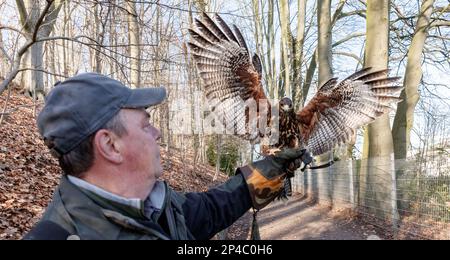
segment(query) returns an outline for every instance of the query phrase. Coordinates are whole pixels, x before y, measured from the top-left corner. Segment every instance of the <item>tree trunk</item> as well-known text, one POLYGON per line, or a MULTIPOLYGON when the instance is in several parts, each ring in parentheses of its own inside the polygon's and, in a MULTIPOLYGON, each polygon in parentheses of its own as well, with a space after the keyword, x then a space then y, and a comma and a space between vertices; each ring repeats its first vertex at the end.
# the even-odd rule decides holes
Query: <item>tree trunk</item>
POLYGON ((216 169, 215 174, 213 180, 214 181, 217 179, 218 175, 220 172, 221 154, 222 144, 222 135, 218 134, 217 135, 216 152, 216 169))
MULTIPOLYGON (((372 67, 374 70, 379 69, 386 69, 388 65, 388 52, 389 30, 389 0, 369 0, 367 3, 367 34, 365 56, 365 67, 372 67)), ((389 122, 389 115, 385 115, 368 126, 369 147, 368 156, 371 157, 390 157, 393 151, 393 145, 389 122)))
POLYGON ((131 71, 130 73, 131 77, 131 87, 136 88, 140 87, 140 80, 141 82, 140 75, 141 66, 140 57, 140 31, 138 19, 138 15, 136 11, 136 4, 132 1, 127 1, 126 5, 128 14, 128 22, 130 51, 130 55, 131 63, 130 61, 131 71))
POLYGON ((291 64, 290 60, 292 47, 292 39, 290 27, 290 20, 289 5, 287 0, 280 0, 279 14, 280 20, 281 29, 282 33, 281 32, 282 54, 282 68, 279 72, 283 74, 282 80, 283 79, 281 88, 283 86, 282 93, 286 96, 292 98, 291 85, 291 78, 290 74, 291 68, 290 64, 291 64))
MULTIPOLYGON (((306 76, 303 84, 302 91, 302 102, 305 103, 310 87, 312 83, 317 66, 318 58, 318 52, 319 46, 317 46, 311 58, 310 64, 307 69, 306 76)), ((340 0, 340 2, 334 14, 333 15, 331 22, 331 27, 330 32, 332 31, 331 30, 334 26, 341 16, 343 8, 346 2, 346 0, 340 0)), ((332 53, 333 44, 331 47, 330 52, 332 53)), ((332 72, 332 67, 330 64, 330 68, 332 72)), ((330 37, 330 42, 331 40, 331 35, 330 37)))
MULTIPOLYGON (((69 48, 68 47, 70 43, 70 42, 63 40, 62 41, 62 55, 63 65, 62 63, 63 71, 63 75, 67 76, 70 75, 69 72, 69 68, 70 64, 74 65, 75 64, 69 62, 69 56, 68 52, 69 48)), ((69 28, 70 18, 70 2, 66 2, 65 1, 63 10, 64 10, 63 32, 64 37, 70 36, 69 28)), ((57 52, 54 54, 57 55, 57 52)), ((56 47, 55 50, 57 49, 56 47)))
POLYGON ((307 0, 298 0, 298 6, 297 29, 297 36, 296 41, 294 47, 295 47, 293 52, 295 57, 294 56, 293 69, 292 67, 293 73, 293 102, 296 110, 303 106, 302 87, 302 69, 301 69, 303 61, 303 53, 305 36, 306 18, 306 4, 307 0))
POLYGON ((319 31, 318 48, 319 78, 319 87, 331 78, 333 74, 332 69, 332 59, 331 42, 332 38, 331 33, 331 16, 330 12, 331 8, 331 0, 318 0, 318 29, 319 31))
MULTIPOLYGON (((283 72, 286 70, 286 66, 289 66, 289 64, 285 64, 285 60, 282 58, 280 61, 280 73, 279 78, 277 84, 277 92, 276 96, 281 98, 285 96, 285 88, 283 87, 285 80, 285 76, 287 75, 283 72)), ((284 55, 284 48, 281 47, 280 50, 280 57, 283 57, 284 55)))
MULTIPOLYGON (((117 62, 114 58, 117 52, 117 47, 114 45, 117 45, 117 40, 116 19, 116 7, 117 6, 113 5, 111 11, 111 20, 109 24, 109 33, 111 45, 112 45, 110 53, 111 59, 110 57, 109 66, 110 73, 113 78, 117 78, 117 72, 118 74, 117 67, 117 62)), ((113 1, 113 4, 115 4, 115 1, 113 1)))
POLYGON ((302 102, 305 103, 309 90, 311 86, 314 75, 317 67, 318 54, 318 50, 317 47, 311 58, 311 60, 306 73, 305 80, 303 84, 302 91, 302 102))
MULTIPOLYGON (((39 42, 32 45, 25 57, 26 58, 25 67, 28 66, 34 70, 25 73, 22 81, 25 92, 32 95, 36 98, 43 99, 44 94, 43 73, 43 42, 39 42)), ((38 20, 42 16, 39 3, 38 1, 28 0, 16 0, 16 4, 18 9, 21 24, 25 31, 25 36, 28 41, 32 40, 38 20)), ((44 19, 36 34, 37 38, 48 37, 53 29, 53 27, 64 0, 59 0, 53 2, 44 19)))
POLYGON ((401 94, 401 98, 403 101, 399 103, 394 121, 392 133, 394 141, 394 149, 395 159, 405 159, 407 156, 408 147, 410 143, 410 133, 413 126, 414 115, 414 111, 419 98, 418 87, 422 77, 422 69, 421 67, 422 53, 428 33, 428 27, 430 23, 430 19, 433 9, 434 0, 423 0, 414 35, 408 53, 408 57, 404 81, 404 89, 401 94))
POLYGON ((9 67, 8 64, 9 62, 7 56, 6 50, 4 46, 2 34, 0 32, 0 78, 4 78, 6 76, 6 72, 9 71, 9 67))
MULTIPOLYGON (((50 72, 55 73, 57 72, 56 68, 56 64, 58 61, 58 53, 56 45, 56 41, 50 41, 52 42, 47 42, 46 47, 47 45, 46 58, 47 62, 46 63, 48 67, 50 72)), ((51 78, 53 83, 57 81, 57 77, 54 75, 52 75, 51 78)))
POLYGON ((254 37, 256 41, 256 46, 257 52, 261 59, 263 70, 263 76, 267 84, 267 97, 276 99, 278 95, 277 78, 275 64, 275 37, 273 21, 274 19, 274 0, 268 0, 268 8, 267 12, 264 9, 264 5, 262 5, 260 0, 252 0, 253 15, 255 27, 254 30, 254 37), (265 18, 264 13, 267 13, 267 19, 265 18))
MULTIPOLYGON (((330 9, 331 11, 331 0, 318 0, 318 29, 319 33, 318 38, 318 44, 317 53, 318 57, 319 77, 319 87, 327 81, 333 76, 332 67, 332 62, 331 58, 332 54, 331 37, 331 25, 332 27, 330 9)), ((329 160, 333 153, 333 150, 315 158, 317 163, 321 163, 329 160)))
MULTIPOLYGON (((101 16, 101 12, 99 12, 99 3, 95 3, 94 6, 94 14, 95 12, 94 19, 94 30, 95 34, 93 38, 96 39, 96 42, 101 44, 102 40, 102 33, 100 27, 101 29, 101 20, 100 22, 101 16)), ((100 46, 98 46, 93 50, 92 65, 93 71, 97 72, 98 73, 102 73, 102 62, 101 55, 99 50, 100 46)))
POLYGON ((270 62, 268 70, 270 71, 271 79, 271 85, 269 86, 270 90, 270 97, 278 101, 278 88, 276 83, 277 77, 277 72, 275 64, 276 64, 275 53, 275 35, 276 33, 274 29, 274 9, 275 3, 274 5, 274 0, 269 0, 268 20, 267 23, 268 28, 266 38, 267 46, 268 50, 268 58, 270 62))
POLYGON ((31 74, 31 84, 33 84, 29 86, 28 92, 34 94, 31 96, 38 98, 39 100, 43 100, 44 91, 44 80, 43 82, 44 75, 43 70, 44 72, 43 61, 43 42, 39 42, 31 45, 31 65, 34 70, 31 74))
MULTIPOLYGON (((366 151, 369 158, 363 163, 363 167, 361 171, 362 182, 366 185, 362 193, 364 196, 364 206, 366 206, 368 211, 382 218, 390 219, 395 226, 398 219, 396 192, 395 170, 393 158, 393 144, 390 126, 389 114, 386 114, 371 124, 366 129, 366 151)), ((371 67, 374 69, 386 69, 388 65, 389 17, 390 0, 367 0, 367 23, 366 32, 367 36, 365 54, 365 67, 371 67)))

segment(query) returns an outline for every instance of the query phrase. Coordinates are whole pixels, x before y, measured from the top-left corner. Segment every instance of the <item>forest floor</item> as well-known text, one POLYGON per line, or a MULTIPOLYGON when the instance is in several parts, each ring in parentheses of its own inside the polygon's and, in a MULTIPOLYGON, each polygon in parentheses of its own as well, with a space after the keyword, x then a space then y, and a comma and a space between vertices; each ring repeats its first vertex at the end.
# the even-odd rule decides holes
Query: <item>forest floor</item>
POLYGON ((316 204, 298 193, 286 202, 276 202, 264 209, 258 214, 258 218, 260 229, 260 234, 262 239, 282 240, 380 240, 391 239, 391 236, 383 230, 379 229, 375 226, 362 222, 348 210, 343 209, 339 210, 332 209, 328 206, 316 204))

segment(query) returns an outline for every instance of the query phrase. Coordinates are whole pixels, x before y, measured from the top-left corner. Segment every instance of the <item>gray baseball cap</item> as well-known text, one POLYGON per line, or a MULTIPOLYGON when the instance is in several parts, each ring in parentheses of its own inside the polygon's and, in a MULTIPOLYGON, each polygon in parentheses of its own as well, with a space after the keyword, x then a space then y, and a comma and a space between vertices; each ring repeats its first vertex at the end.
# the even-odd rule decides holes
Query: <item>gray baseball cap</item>
POLYGON ((43 137, 45 142, 55 157, 59 157, 69 152, 111 119, 123 108, 130 108, 134 109, 145 108, 162 103, 166 96, 166 89, 161 87, 155 88, 148 88, 130 89, 118 81, 110 78, 106 76, 94 73, 83 73, 56 84, 55 86, 46 97, 45 104, 37 119, 37 123, 40 133, 43 137))

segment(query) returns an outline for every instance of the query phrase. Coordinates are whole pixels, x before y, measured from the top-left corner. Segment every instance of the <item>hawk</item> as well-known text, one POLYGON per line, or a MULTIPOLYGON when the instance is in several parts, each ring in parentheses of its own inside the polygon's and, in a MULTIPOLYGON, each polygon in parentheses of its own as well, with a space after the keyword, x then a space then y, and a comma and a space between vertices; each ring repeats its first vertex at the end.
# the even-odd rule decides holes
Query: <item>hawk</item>
MULTIPOLYGON (((266 149, 266 154, 271 154, 275 151, 287 147, 303 147, 316 156, 332 150, 335 146, 347 143, 353 136, 357 128, 369 123, 390 110, 391 105, 400 101, 399 96, 402 86, 396 85, 400 77, 388 77, 389 70, 374 70, 365 67, 341 81, 336 78, 329 79, 326 83, 319 87, 314 97, 300 111, 295 111, 292 100, 288 97, 284 97, 278 102, 279 120, 279 141, 266 149)), ((234 25, 230 28, 219 15, 215 14, 215 21, 204 12, 201 19, 195 19, 195 25, 189 29, 191 40, 187 43, 190 49, 199 74, 203 82, 205 94, 208 100, 216 100, 217 103, 213 109, 216 113, 226 111, 237 111, 243 107, 243 100, 254 99, 258 105, 256 115, 259 119, 265 115, 264 123, 270 126, 273 121, 270 112, 273 104, 268 101, 263 88, 261 61, 257 54, 251 55, 243 36, 238 28, 234 25)), ((237 130, 248 128, 249 114, 248 108, 244 113, 227 113, 225 121, 237 130)), ((258 139, 253 135, 242 135, 246 139, 252 141, 258 139)))

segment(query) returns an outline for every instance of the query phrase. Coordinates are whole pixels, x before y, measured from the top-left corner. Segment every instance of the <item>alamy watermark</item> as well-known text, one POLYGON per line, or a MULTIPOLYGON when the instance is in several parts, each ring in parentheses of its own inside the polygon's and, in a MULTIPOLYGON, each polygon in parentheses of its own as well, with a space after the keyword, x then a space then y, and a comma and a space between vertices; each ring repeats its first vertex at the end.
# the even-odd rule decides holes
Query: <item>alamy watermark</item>
POLYGON ((203 97, 203 92, 199 91, 193 93, 190 99, 181 97, 171 102, 169 106, 170 116, 170 130, 175 134, 181 135, 200 134, 210 135, 215 134, 242 136, 252 140, 259 140, 269 145, 276 144, 279 138, 279 116, 278 101, 267 99, 257 101, 254 99, 243 100, 237 97, 226 97, 215 99, 207 99, 203 97))

